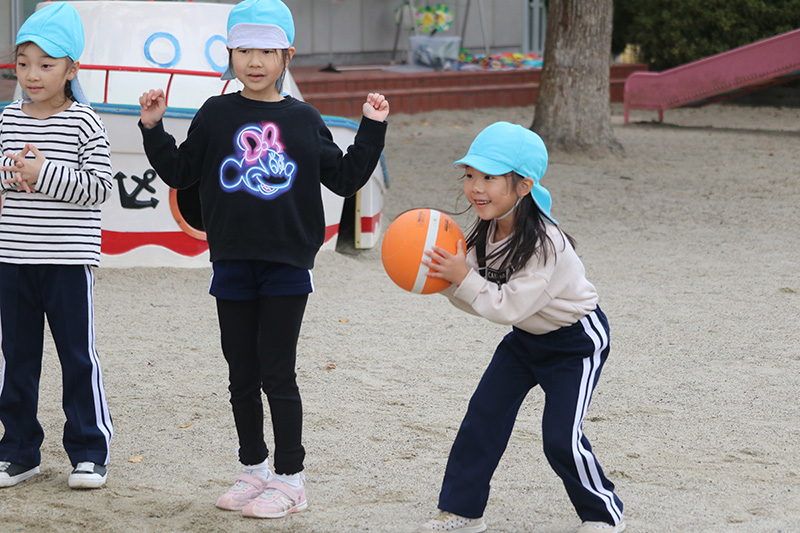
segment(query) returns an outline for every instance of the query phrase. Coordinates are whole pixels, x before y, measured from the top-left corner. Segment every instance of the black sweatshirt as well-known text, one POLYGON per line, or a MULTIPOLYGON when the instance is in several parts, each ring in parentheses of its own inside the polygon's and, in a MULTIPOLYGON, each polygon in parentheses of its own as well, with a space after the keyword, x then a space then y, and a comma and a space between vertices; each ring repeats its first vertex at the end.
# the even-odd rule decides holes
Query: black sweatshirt
POLYGON ((187 188, 199 180, 201 210, 212 262, 219 260, 259 260, 277 262, 312 269, 316 253, 324 242, 325 230, 321 183, 340 196, 352 196, 368 181, 383 151, 387 123, 363 118, 353 144, 344 156, 318 112, 312 105, 290 97, 278 102, 255 101, 234 93, 209 98, 198 111, 189 128, 186 140, 178 147, 173 137, 164 130, 162 121, 149 130, 138 123, 142 132, 145 152, 154 169, 165 183, 176 189, 187 188))

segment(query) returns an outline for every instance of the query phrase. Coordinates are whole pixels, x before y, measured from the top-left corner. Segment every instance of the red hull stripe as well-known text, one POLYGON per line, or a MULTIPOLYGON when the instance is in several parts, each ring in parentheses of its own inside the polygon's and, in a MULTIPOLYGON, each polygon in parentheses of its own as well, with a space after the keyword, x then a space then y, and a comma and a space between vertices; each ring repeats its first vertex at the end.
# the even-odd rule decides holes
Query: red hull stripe
POLYGON ((102 254, 113 255, 120 255, 146 245, 154 245, 166 248, 180 255, 194 257, 209 249, 206 242, 192 237, 182 231, 170 232, 122 232, 103 230, 101 248, 102 254))
POLYGON ((339 224, 334 224, 336 225, 327 226, 326 229, 324 242, 327 242, 337 235, 339 231, 339 224))
MULTIPOLYGON (((148 245, 154 245, 166 248, 180 255, 193 257, 205 252, 208 248, 206 241, 192 237, 182 231, 170 232, 122 232, 103 230, 101 252, 107 255, 118 255, 127 253, 137 248, 148 245)), ((325 243, 337 235, 339 231, 339 224, 326 227, 325 243)))
POLYGON ((372 217, 361 217, 361 233, 375 233, 378 229, 380 225, 381 214, 380 212, 372 217))

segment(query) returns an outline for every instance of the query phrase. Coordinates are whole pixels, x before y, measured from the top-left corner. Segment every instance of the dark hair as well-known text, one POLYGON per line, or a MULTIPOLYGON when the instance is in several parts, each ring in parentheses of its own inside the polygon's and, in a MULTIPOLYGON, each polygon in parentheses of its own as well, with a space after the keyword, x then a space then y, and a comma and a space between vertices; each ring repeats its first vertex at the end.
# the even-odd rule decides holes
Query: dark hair
POLYGON ((280 49, 281 55, 281 59, 283 67, 281 74, 276 83, 276 87, 279 93, 283 90, 283 85, 288 66, 286 58, 288 51, 287 49, 280 49))
MULTIPOLYGON (((497 270, 503 271, 508 270, 517 271, 523 268, 533 256, 541 257, 546 263, 551 255, 557 255, 556 247, 547 233, 545 215, 534 201, 531 195, 527 193, 515 207, 513 233, 505 244, 485 257, 488 262, 497 257, 505 256, 497 270)), ((488 233, 491 222, 478 218, 465 239, 465 245, 467 249, 475 246, 479 239, 488 240, 488 233)), ((523 178, 515 172, 504 175, 510 182, 511 187, 516 188, 523 178)), ((559 228, 561 235, 574 247, 576 243, 574 239, 565 232, 559 228)))
MULTIPOLYGON (((73 93, 72 89, 71 84, 68 80, 65 84, 64 92, 66 100, 77 101, 73 93)), ((26 41, 19 44, 14 48, 14 63, 16 63, 20 47, 24 46, 28 44, 36 44, 32 41, 26 41)), ((74 62, 72 59, 67 56, 65 56, 62 58, 67 60, 67 71, 70 69, 74 62)), ((63 59, 61 58, 52 58, 55 59, 63 59)))

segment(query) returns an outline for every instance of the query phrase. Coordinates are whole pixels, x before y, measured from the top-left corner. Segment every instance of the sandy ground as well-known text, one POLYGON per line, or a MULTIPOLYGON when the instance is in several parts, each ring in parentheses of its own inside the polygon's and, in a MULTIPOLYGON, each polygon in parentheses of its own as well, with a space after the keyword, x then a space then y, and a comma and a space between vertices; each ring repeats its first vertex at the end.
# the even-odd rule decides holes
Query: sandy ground
MULTIPOLYGON (((584 427, 608 476, 617 484, 631 532, 800 532, 800 328, 792 326, 800 313, 798 148, 800 144, 800 110, 717 105, 695 110, 666 111, 666 124, 654 124, 655 112, 634 112, 632 125, 622 124, 622 108, 615 104, 613 122, 628 157, 594 161, 578 156, 554 156, 543 182, 554 195, 554 215, 573 236, 611 322, 613 347, 584 427)), ((116 432, 107 487, 82 493, 67 488, 68 461, 61 445, 60 371, 52 344, 47 346, 39 415, 46 432, 40 476, 0 493, 0 531, 282 532, 410 531, 433 514, 447 455, 474 386, 506 328, 459 312, 442 297, 406 294, 385 277, 377 248, 352 254, 321 252, 315 271, 317 293, 311 296, 299 346, 298 376, 304 400, 309 509, 289 518, 266 522, 215 509, 214 500, 237 476, 236 443, 213 300, 206 292, 210 269, 98 269, 96 288, 97 341, 116 432)), ((451 162, 464 154, 474 135, 496 119, 531 124, 532 107, 391 116, 386 156, 392 186, 386 199, 384 229, 399 212, 420 205, 455 211, 461 184, 451 162)), ((544 397, 536 388, 523 405, 509 447, 495 476, 485 519, 492 532, 571 532, 579 520, 541 452, 540 414, 544 397)))

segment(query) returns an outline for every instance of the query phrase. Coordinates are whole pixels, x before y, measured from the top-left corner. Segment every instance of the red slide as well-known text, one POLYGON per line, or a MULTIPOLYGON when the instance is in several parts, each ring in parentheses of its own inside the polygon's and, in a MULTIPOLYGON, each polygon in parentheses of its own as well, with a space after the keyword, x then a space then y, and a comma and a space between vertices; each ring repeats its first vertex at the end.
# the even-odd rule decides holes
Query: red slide
POLYGON ((663 121, 663 110, 686 106, 700 106, 736 97, 769 87, 785 83, 800 76, 800 29, 792 31, 661 72, 634 72, 627 77, 624 89, 624 113, 625 123, 629 123, 629 109, 640 109, 657 110, 659 121, 663 121))

